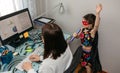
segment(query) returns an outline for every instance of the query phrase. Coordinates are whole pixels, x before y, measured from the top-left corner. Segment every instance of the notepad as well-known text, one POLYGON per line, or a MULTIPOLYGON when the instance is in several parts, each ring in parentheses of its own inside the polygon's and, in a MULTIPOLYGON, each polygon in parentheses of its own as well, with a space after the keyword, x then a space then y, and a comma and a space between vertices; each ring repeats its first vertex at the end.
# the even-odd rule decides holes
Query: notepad
POLYGON ((28 38, 29 36, 28 32, 26 32, 23 34, 24 38, 28 38))

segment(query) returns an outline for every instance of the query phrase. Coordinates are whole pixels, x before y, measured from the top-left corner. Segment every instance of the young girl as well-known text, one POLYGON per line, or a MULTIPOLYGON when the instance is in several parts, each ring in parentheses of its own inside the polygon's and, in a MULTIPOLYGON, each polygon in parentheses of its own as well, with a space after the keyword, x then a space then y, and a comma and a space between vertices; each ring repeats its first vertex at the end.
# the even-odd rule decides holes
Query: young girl
POLYGON ((98 46, 97 48, 98 40, 98 29, 100 22, 100 13, 102 9, 102 5, 100 3, 98 6, 97 4, 96 11, 96 16, 93 14, 88 14, 84 16, 82 21, 83 27, 84 28, 81 28, 79 33, 78 34, 76 33, 73 34, 74 37, 79 38, 80 38, 81 42, 81 44, 80 44, 83 51, 82 54, 80 61, 80 63, 77 68, 76 67, 75 73, 77 73, 86 69, 87 73, 96 73, 102 71, 101 65, 99 60, 98 51, 98 46))

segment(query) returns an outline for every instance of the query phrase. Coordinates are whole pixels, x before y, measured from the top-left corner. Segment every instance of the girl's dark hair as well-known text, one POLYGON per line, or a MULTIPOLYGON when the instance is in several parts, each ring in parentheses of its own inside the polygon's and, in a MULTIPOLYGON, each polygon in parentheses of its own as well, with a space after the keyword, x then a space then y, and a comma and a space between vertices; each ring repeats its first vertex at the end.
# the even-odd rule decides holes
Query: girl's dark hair
POLYGON ((67 47, 67 44, 65 39, 64 38, 63 33, 60 27, 56 24, 52 24, 48 23, 50 24, 45 24, 42 28, 42 34, 44 41, 44 59, 48 58, 50 56, 50 54, 53 59, 57 59, 62 53, 64 53, 67 47))
POLYGON ((90 13, 91 14, 88 14, 82 17, 86 20, 87 20, 90 25, 91 23, 93 28, 94 27, 96 16, 94 14, 90 13))

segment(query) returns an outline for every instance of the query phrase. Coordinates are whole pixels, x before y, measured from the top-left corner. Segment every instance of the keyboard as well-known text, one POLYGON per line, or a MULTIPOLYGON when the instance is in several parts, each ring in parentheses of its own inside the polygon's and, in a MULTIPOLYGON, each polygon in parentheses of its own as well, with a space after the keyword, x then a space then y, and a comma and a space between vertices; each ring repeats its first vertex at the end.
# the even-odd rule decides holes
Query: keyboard
POLYGON ((8 44, 11 46, 15 48, 28 41, 30 39, 26 38, 27 39, 23 38, 21 39, 19 39, 15 41, 13 41, 10 43, 8 44))
POLYGON ((39 47, 35 49, 34 52, 29 55, 22 61, 15 67, 21 71, 23 71, 22 66, 24 62, 31 62, 32 63, 29 59, 30 56, 34 54, 41 55, 43 55, 44 49, 40 47, 39 47))

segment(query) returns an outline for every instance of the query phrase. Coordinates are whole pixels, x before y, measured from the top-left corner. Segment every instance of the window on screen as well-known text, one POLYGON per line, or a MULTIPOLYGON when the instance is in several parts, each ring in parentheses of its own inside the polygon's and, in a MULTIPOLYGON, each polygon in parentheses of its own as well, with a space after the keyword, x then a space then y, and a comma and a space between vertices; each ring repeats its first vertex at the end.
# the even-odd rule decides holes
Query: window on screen
POLYGON ((24 33, 22 32, 26 32, 25 31, 30 29, 33 28, 32 21, 31 22, 31 17, 30 17, 28 9, 24 9, 22 10, 17 12, 4 16, 0 18, 0 36, 2 41, 10 39, 9 40, 12 38, 12 39, 19 38, 18 36, 22 34, 24 33), (17 34, 16 38, 14 35, 16 35, 17 34))

